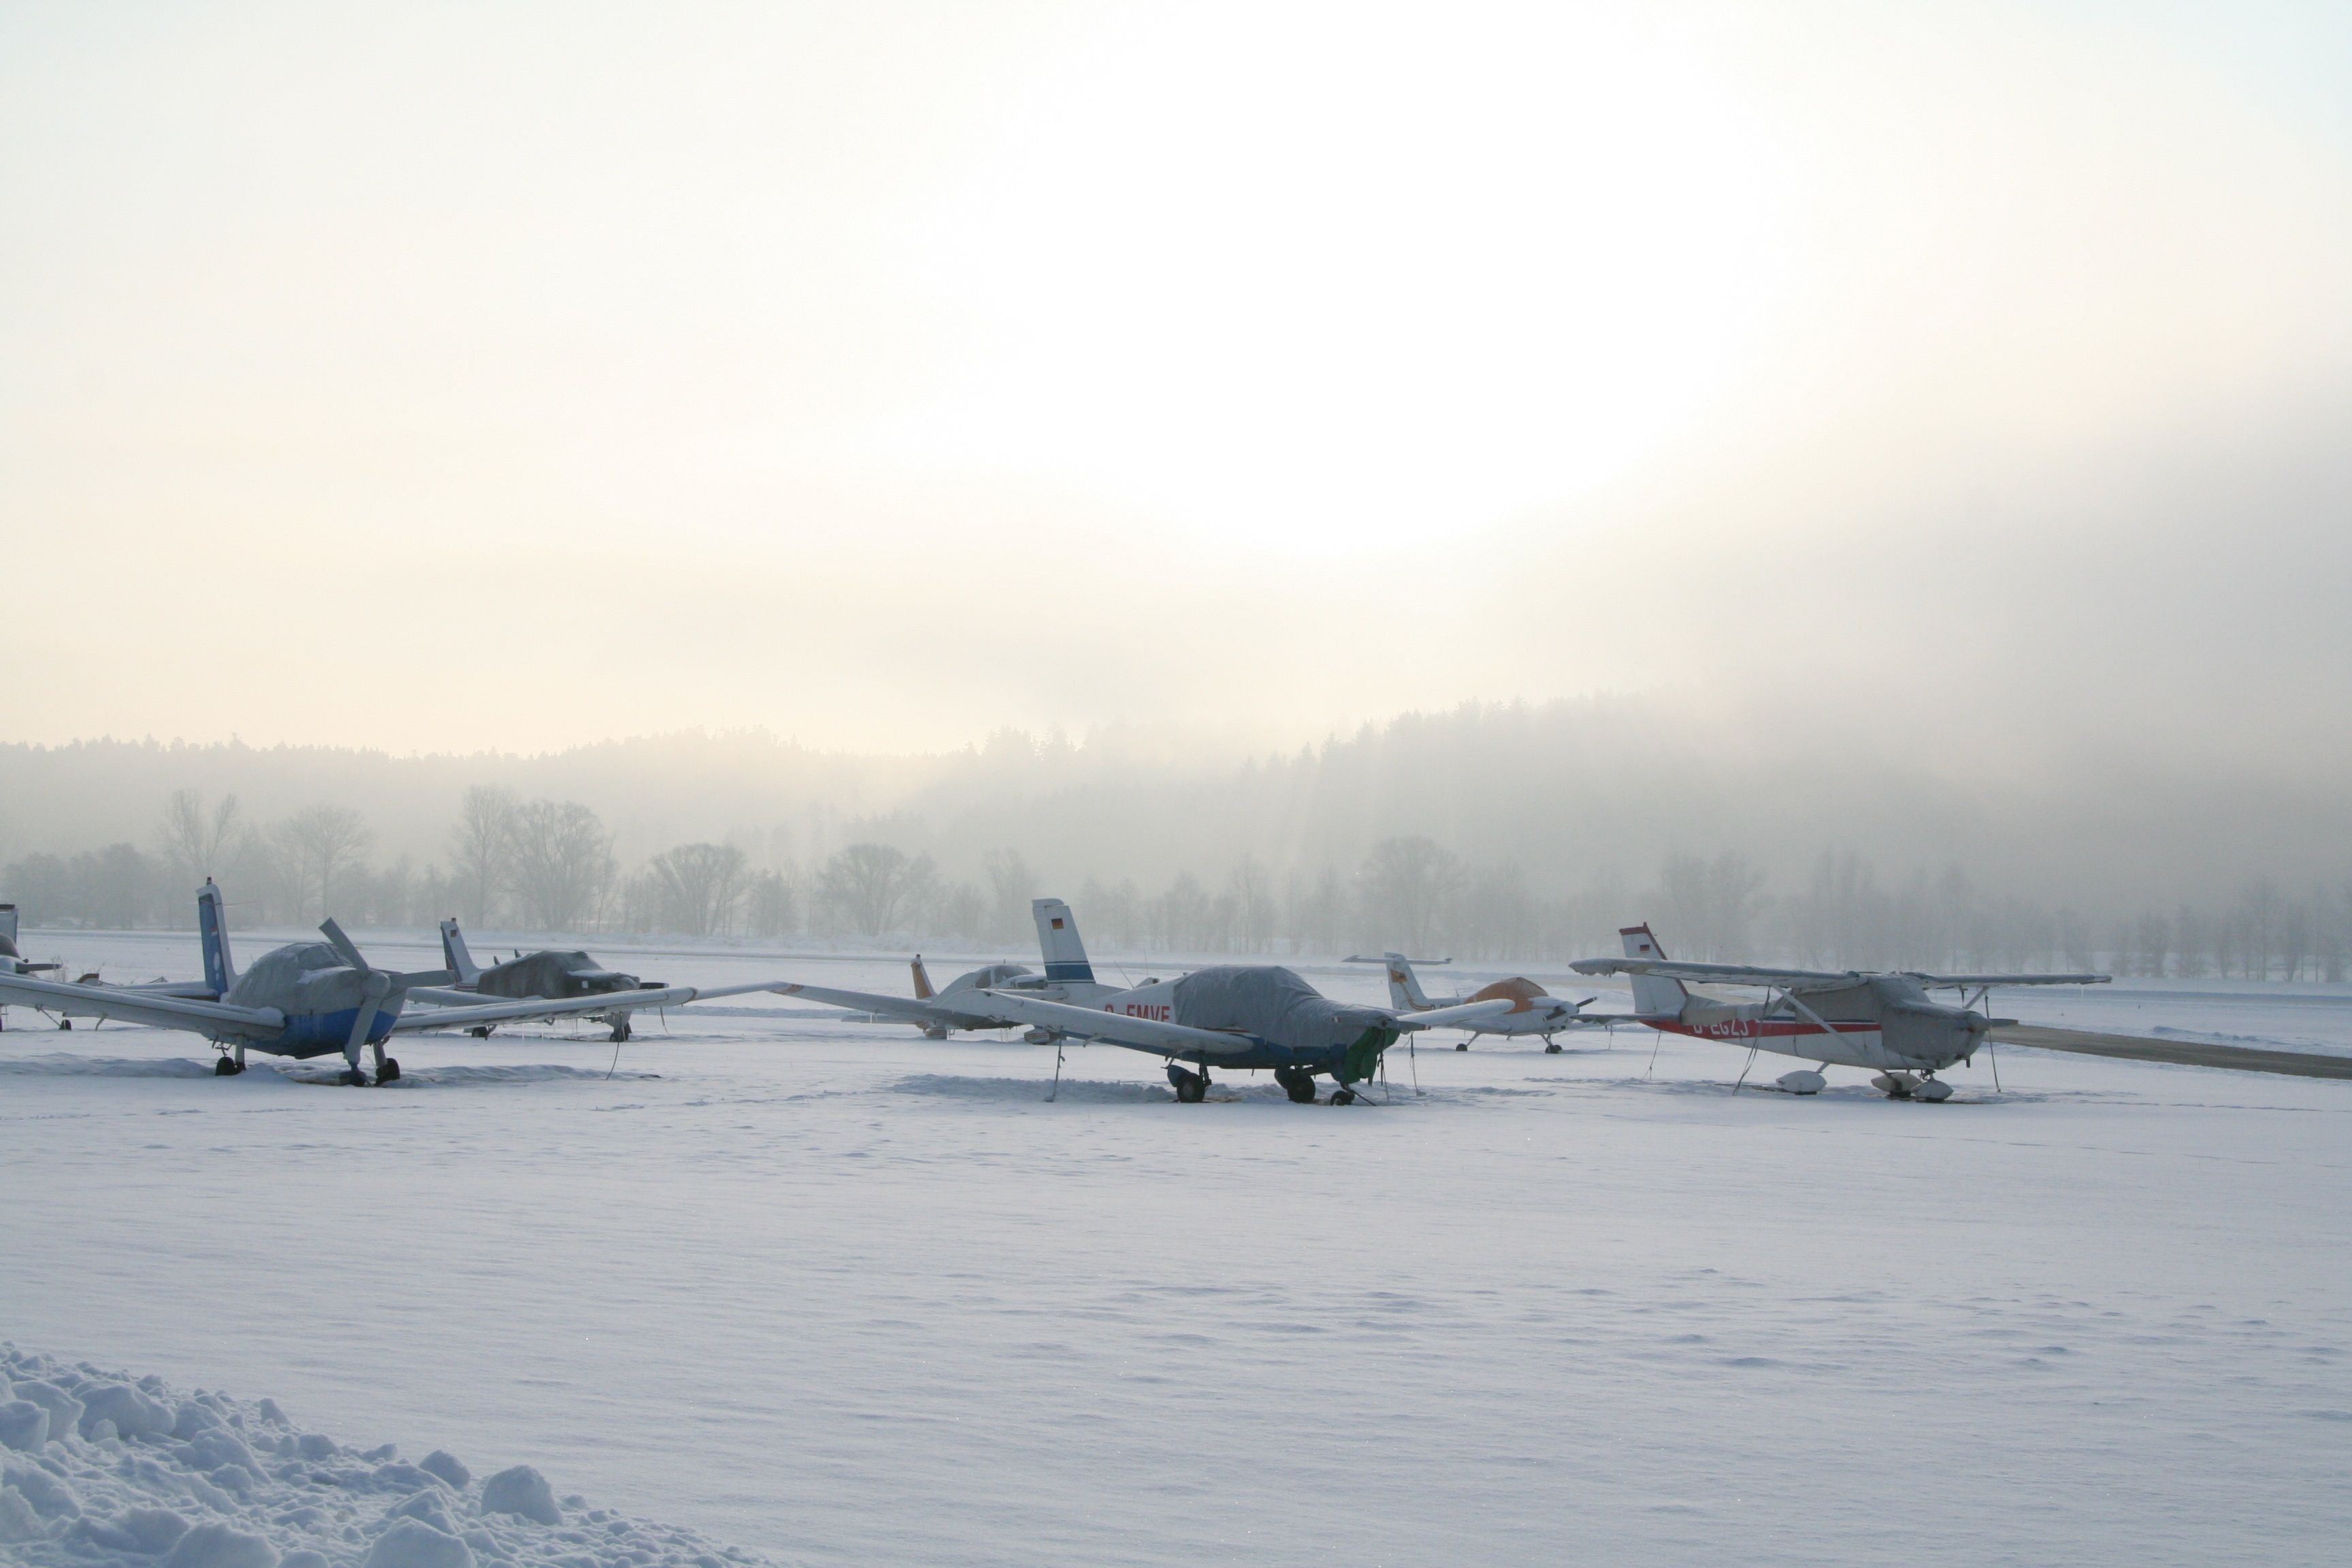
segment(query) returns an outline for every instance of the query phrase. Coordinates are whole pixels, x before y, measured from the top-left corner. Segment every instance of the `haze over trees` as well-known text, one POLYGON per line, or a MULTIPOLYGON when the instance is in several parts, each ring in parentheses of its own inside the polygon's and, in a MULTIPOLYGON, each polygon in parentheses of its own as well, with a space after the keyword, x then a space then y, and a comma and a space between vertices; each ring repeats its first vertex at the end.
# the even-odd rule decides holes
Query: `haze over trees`
POLYGON ((331 910, 348 924, 424 928, 453 913, 478 931, 666 933, 881 947, 944 942, 1017 958, 1032 952, 1028 900, 1048 891, 1070 899, 1090 940, 1108 952, 1275 955, 1389 950, 1534 964, 1613 949, 1619 924, 1649 919, 1674 952, 1706 959, 1780 958, 1809 964, 2056 968, 2102 963, 2132 973, 2309 979, 2343 974, 2352 945, 2352 792, 2087 762, 2032 780, 1935 776, 1849 750, 1828 766, 1801 742, 1709 757, 1690 723, 1648 709, 1586 703, 1411 715, 1308 750, 1218 766, 1013 732, 933 758, 823 757, 765 737, 678 736, 535 758, 393 758, 353 752, 106 743, 52 749, 0 746, 0 897, 23 904, 30 923, 185 924, 202 876, 220 879, 237 924, 303 927, 331 910))

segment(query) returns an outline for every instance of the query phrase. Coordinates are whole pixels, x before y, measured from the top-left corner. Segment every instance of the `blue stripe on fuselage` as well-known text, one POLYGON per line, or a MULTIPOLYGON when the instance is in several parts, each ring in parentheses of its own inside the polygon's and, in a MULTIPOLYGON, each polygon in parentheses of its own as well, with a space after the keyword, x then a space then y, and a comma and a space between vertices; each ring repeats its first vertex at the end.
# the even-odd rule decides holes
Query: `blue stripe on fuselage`
POLYGON ((1089 963, 1068 961, 1046 963, 1045 968, 1045 978, 1051 983, 1059 984, 1076 983, 1091 984, 1096 980, 1089 963))
MULTIPOLYGON (((329 1054, 339 1054, 344 1049, 359 1011, 354 1007, 331 1013, 300 1015, 288 1018, 283 1032, 270 1040, 248 1042, 250 1049, 301 1059, 329 1054)), ((387 1040, 399 1013, 397 1006, 379 1007, 364 1043, 374 1044, 387 1040)))

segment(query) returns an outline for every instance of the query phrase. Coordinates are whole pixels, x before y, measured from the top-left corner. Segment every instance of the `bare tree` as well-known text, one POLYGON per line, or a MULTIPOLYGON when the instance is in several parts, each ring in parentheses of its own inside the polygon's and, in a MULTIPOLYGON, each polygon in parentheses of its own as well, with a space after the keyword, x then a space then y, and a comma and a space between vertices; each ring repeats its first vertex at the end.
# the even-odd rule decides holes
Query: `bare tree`
POLYGON ((452 883, 461 902, 457 912, 470 925, 487 924, 509 884, 513 867, 518 805, 511 791, 494 786, 476 785, 467 789, 448 841, 452 883))
POLYGON ((1026 930, 1030 922, 1030 903, 1037 892, 1037 879, 1017 849, 1007 847, 988 851, 982 864, 992 895, 992 934, 1002 940, 1015 937, 1026 930))
POLYGON ((306 919, 314 909, 322 915, 331 913, 338 878, 354 868, 375 837, 360 814, 352 808, 320 804, 304 809, 278 826, 274 835, 284 856, 300 918, 306 919), (310 900, 315 889, 316 904, 310 900))
MULTIPOLYGON (((237 795, 230 793, 207 809, 202 792, 190 788, 173 791, 166 803, 157 833, 159 850, 171 878, 189 889, 225 868, 224 858, 237 826, 239 809, 237 795)), ((173 923, 178 923, 179 901, 173 900, 173 923)))
POLYGON ((610 838, 595 814, 583 804, 541 799, 518 806, 513 813, 512 883, 525 922, 536 930, 555 931, 579 930, 596 910, 615 874, 610 838))
POLYGON ((872 938, 899 928, 937 875, 928 856, 911 859, 893 846, 869 842, 850 845, 829 858, 820 878, 820 892, 826 904, 839 910, 858 931, 872 938))
POLYGON ((705 842, 675 847, 654 858, 647 868, 656 879, 668 930, 702 937, 722 931, 731 924, 744 890, 746 855, 734 846, 705 842))
POLYGON ((797 888, 788 870, 771 869, 756 874, 750 882, 745 900, 747 919, 751 935, 769 940, 788 934, 796 927, 798 910, 797 888))
POLYGON ((1377 937, 1400 941, 1410 953, 1425 956, 1442 915, 1465 881, 1459 858, 1423 836, 1385 838, 1373 846, 1358 875, 1363 910, 1377 937))

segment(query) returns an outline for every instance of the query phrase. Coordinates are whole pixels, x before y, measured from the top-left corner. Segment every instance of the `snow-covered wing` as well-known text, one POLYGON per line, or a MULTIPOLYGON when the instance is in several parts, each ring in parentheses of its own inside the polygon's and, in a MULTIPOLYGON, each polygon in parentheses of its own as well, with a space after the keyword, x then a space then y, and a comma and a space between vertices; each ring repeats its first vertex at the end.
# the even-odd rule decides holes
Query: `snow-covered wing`
POLYGON ((562 999, 523 999, 465 1006, 436 1006, 415 1012, 404 1011, 393 1026, 394 1033, 411 1033, 437 1028, 463 1028, 498 1023, 584 1015, 607 1015, 646 1008, 680 1005, 708 994, 691 987, 667 987, 657 990, 640 990, 562 999))
POLYGON ((779 989, 782 983, 765 981, 711 987, 677 986, 614 992, 565 999, 524 999, 482 1004, 475 994, 418 987, 406 993, 411 1000, 461 996, 469 1005, 434 1005, 415 1014, 404 1013, 394 1026, 394 1033, 412 1033, 433 1028, 464 1028, 488 1024, 585 1015, 601 1016, 648 1009, 681 1006, 697 1001, 779 989))
MULTIPOLYGON (((855 1011, 877 1014, 918 1023, 954 1028, 970 1027, 975 1019, 994 1015, 995 1009, 943 1006, 938 1002, 780 982, 758 987, 781 994, 800 997, 855 1011)), ((1002 1021, 1009 1023, 1015 1021, 1007 1014, 1002 1021)), ((967 990, 958 995, 974 994, 967 990)))
POLYGON ((1959 974, 1949 975, 1908 972, 1908 977, 1926 986, 1972 989, 1982 987, 2105 984, 2111 982, 2111 975, 2094 973, 1959 974))
POLYGON ((1657 959, 1609 957, 1573 961, 1570 967, 1579 973, 1590 974, 1644 974, 1687 982, 1784 986, 1825 984, 1851 984, 1862 977, 1856 972, 1821 972, 1757 966, 1687 962, 1657 959))
POLYGON ((1514 998, 1504 997, 1398 1016, 1395 1026, 1402 1030, 1418 1030, 1437 1027, 1454 1027, 1500 1017, 1511 1013, 1519 1005, 1514 998))
POLYGON ((37 980, 19 975, 0 975, 0 1001, 72 1016, 113 1018, 161 1027, 192 1029, 201 1033, 226 1032, 261 1039, 277 1035, 284 1027, 284 1017, 277 1009, 239 1007, 223 1003, 129 991, 119 988, 37 980))
POLYGON ((1101 1040, 1165 1056, 1239 1053, 1252 1049, 1253 1042, 1242 1036, 989 991, 983 994, 1014 1019, 1070 1036, 1101 1040))

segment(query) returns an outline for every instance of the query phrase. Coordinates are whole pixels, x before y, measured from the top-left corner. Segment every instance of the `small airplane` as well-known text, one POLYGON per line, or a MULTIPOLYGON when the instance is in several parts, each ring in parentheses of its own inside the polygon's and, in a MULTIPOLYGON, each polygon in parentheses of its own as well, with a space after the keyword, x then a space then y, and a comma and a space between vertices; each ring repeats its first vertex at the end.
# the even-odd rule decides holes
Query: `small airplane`
POLYGON ((1171 981, 1154 980, 1082 1006, 1008 990, 987 990, 990 1005, 1054 1037, 1067 1037, 1111 1044, 1167 1058, 1167 1073, 1179 1102, 1199 1103, 1208 1095, 1210 1064, 1238 1071, 1268 1068, 1294 1103, 1314 1103, 1317 1076, 1328 1075, 1336 1082, 1330 1103, 1344 1106, 1360 1098, 1356 1086, 1373 1075, 1385 1051, 1406 1033, 1434 1027, 1459 1026, 1500 1016, 1516 1005, 1506 997, 1413 1014, 1333 1000, 1286 966, 1229 965, 1202 969, 1171 981))
MULTIPOLYGON (((1384 963, 1392 1008, 1401 1014, 1415 1014, 1498 999, 1512 1001, 1512 1010, 1467 1026, 1472 1040, 1481 1035, 1542 1037, 1547 1054, 1559 1054, 1561 1048, 1553 1037, 1563 1029, 1607 1026, 1615 1023, 1634 1021, 1629 1015, 1584 1015, 1581 1009, 1599 998, 1590 996, 1578 1003, 1549 995, 1539 984, 1521 976, 1496 981, 1475 991, 1435 1001, 1423 993, 1410 959, 1392 951, 1377 959, 1352 955, 1345 963, 1384 963)), ((1468 1050, 1468 1040, 1457 1043, 1456 1050, 1468 1050)))
MULTIPOLYGON (((630 1013, 648 1005, 665 1005, 661 1001, 638 1002, 640 994, 668 992, 667 986, 601 966, 583 951, 541 950, 482 968, 472 957, 457 921, 454 916, 439 923, 446 967, 457 976, 454 986, 413 990, 415 998, 437 1005, 463 1006, 479 1003, 485 997, 568 1001, 584 997, 613 997, 606 1011, 588 1014, 611 1026, 613 1042, 625 1042, 631 1037, 630 1013)), ((468 1030, 478 1037, 488 1037, 493 1026, 485 1024, 468 1030)), ((720 993, 704 989, 697 994, 706 997, 720 993)), ((766 989, 762 984, 740 988, 744 991, 766 989)))
MULTIPOLYGON (((2099 973, 1989 973, 1942 975, 1914 972, 1824 972, 1668 960, 1647 923, 1621 930, 1624 957, 1578 960, 1570 966, 1580 973, 1631 975, 1638 1021, 1654 1029, 1748 1047, 1759 1050, 1875 1071, 1872 1083, 1891 1098, 1941 1102, 1953 1092, 1935 1073, 1969 1060, 1993 1029, 2016 1025, 1976 1010, 1996 986, 2105 984, 2112 977, 2099 973), (1763 987, 1762 1003, 1734 1004, 1693 994, 1685 983, 1763 987), (1958 990, 1963 1002, 1956 1007, 1932 1001, 1928 991, 1958 990)), ((1822 1070, 1796 1070, 1779 1078, 1778 1087, 1794 1094, 1818 1094, 1827 1084, 1822 1070)))
MULTIPOLYGON (((1042 976, 1021 963, 996 963, 960 975, 943 990, 934 990, 919 953, 911 960, 912 998, 787 983, 772 987, 780 993, 848 1009, 901 1019, 916 1025, 927 1037, 940 1041, 953 1032, 999 1029, 1021 1024, 990 998, 1003 993, 1086 1005, 1119 993, 1118 988, 1097 983, 1069 906, 1060 899, 1033 899, 1033 912, 1045 969, 1042 976)), ((1055 1037, 1050 1029, 1031 1028, 1024 1037, 1032 1044, 1051 1044, 1055 1037)))
MULTIPOLYGON (((348 1065, 341 1081, 358 1086, 370 1081, 360 1067, 362 1047, 373 1050, 376 1084, 397 1082, 401 1068, 383 1049, 392 1035, 610 1010, 611 998, 596 994, 565 1000, 513 1000, 487 1005, 430 1007, 404 1015, 406 1001, 457 980, 448 969, 406 973, 374 969, 331 917, 320 927, 326 942, 296 943, 272 950, 240 974, 233 962, 221 891, 209 878, 196 896, 205 980, 141 988, 48 981, 0 973, 0 1001, 62 1015, 119 1019, 205 1035, 221 1053, 215 1073, 225 1078, 244 1072, 247 1050, 302 1059, 341 1052, 348 1065)), ((697 999, 772 988, 772 982, 721 988, 671 987, 630 995, 635 1005, 680 1005, 697 999)))

